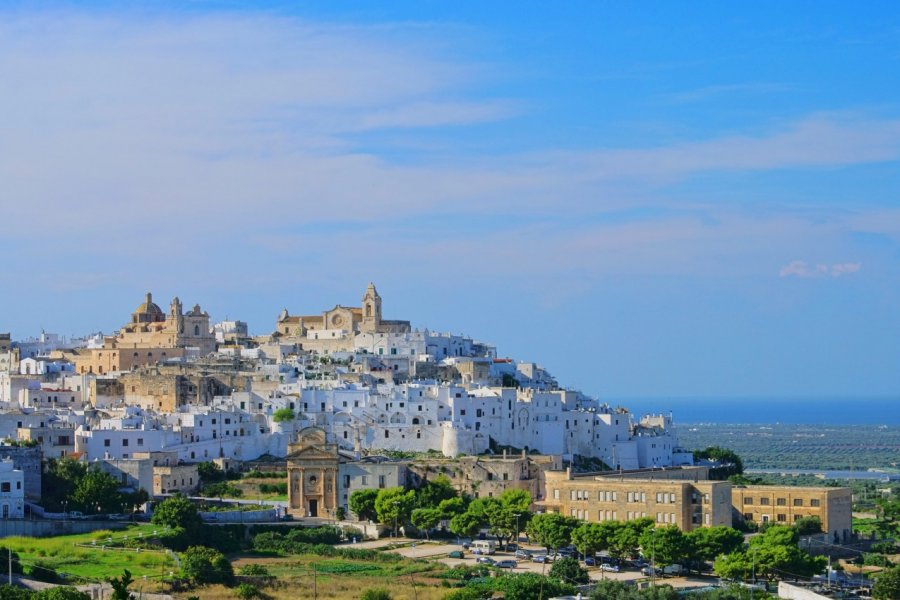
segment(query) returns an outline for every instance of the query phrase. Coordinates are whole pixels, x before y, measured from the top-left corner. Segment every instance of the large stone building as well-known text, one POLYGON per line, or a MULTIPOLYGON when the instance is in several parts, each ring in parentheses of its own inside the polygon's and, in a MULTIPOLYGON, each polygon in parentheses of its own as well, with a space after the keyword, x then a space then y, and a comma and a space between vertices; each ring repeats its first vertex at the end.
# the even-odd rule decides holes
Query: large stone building
POLYGON ((148 292, 144 300, 132 314, 130 322, 124 325, 116 336, 104 338, 102 348, 85 348, 58 353, 74 361, 78 373, 93 373, 100 374, 119 371, 126 371, 138 366, 146 365, 186 355, 204 356, 216 351, 216 340, 210 329, 209 315, 196 304, 188 313, 183 312, 181 301, 177 297, 172 300, 168 314, 163 312, 152 300, 152 295, 148 292))
POLYGON ((736 517, 759 524, 770 523, 789 525, 805 517, 818 517, 822 525, 822 529, 835 542, 845 541, 851 536, 852 491, 848 488, 777 486, 735 486, 732 490, 732 500, 736 517))
POLYGON ((340 458, 337 445, 327 443, 325 431, 317 428, 307 428, 298 433, 297 442, 289 446, 287 459, 288 481, 288 513, 303 517, 334 517, 338 502, 337 484, 340 458))
POLYGON ((318 315, 293 316, 285 309, 280 313, 276 322, 276 334, 281 337, 290 338, 301 338, 304 349, 317 349, 324 346, 330 350, 352 350, 355 345, 354 336, 360 333, 405 333, 411 331, 410 321, 390 320, 382 320, 382 300, 374 285, 370 282, 362 298, 362 307, 348 307, 339 305, 318 315))
POLYGON ((684 532, 703 526, 732 526, 731 483, 722 481, 692 480, 690 469, 665 471, 657 471, 656 478, 643 471, 643 478, 634 477, 595 475, 574 477, 570 470, 546 473, 546 498, 538 504, 552 511, 590 522, 615 521, 628 521, 648 517, 654 519, 658 526, 675 525, 684 532))

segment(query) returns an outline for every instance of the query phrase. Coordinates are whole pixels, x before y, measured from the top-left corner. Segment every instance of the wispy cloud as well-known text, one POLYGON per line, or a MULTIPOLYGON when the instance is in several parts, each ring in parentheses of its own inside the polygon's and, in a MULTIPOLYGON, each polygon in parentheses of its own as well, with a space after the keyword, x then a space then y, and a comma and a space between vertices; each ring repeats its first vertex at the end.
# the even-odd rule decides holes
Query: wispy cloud
POLYGON ((707 86, 690 90, 663 95, 663 99, 681 103, 697 102, 717 98, 722 95, 733 94, 755 95, 759 94, 782 93, 796 90, 796 86, 783 83, 737 83, 733 84, 723 84, 707 86))
POLYGON ((862 263, 851 263, 817 264, 813 265, 801 260, 794 260, 780 269, 779 275, 781 277, 818 278, 828 277, 837 278, 859 272, 862 266, 862 263))

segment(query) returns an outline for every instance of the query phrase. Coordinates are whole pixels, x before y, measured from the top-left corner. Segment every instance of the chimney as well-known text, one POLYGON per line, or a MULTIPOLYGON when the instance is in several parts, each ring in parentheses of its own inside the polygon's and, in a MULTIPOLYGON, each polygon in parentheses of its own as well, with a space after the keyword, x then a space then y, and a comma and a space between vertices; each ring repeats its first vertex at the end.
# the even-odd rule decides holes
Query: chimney
POLYGON ((572 475, 572 471, 571 467, 567 467, 566 470, 566 478, 567 480, 571 480, 573 479, 572 475))

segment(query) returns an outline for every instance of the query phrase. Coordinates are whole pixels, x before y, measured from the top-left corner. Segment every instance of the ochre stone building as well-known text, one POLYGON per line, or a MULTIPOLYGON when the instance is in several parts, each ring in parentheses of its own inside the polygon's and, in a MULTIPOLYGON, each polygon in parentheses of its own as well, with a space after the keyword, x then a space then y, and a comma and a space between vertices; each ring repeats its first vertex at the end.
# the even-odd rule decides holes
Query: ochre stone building
POLYGON ((319 428, 310 427, 300 431, 297 435, 297 441, 288 447, 287 465, 288 479, 288 513, 300 517, 315 517, 334 518, 336 509, 339 505, 337 488, 340 459, 337 444, 327 443, 325 431, 319 428))
POLYGON ((743 520, 760 524, 770 522, 785 525, 791 525, 802 518, 809 517, 818 517, 824 530, 834 542, 846 541, 851 533, 852 491, 848 488, 777 486, 735 486, 732 490, 732 500, 735 511, 743 520))

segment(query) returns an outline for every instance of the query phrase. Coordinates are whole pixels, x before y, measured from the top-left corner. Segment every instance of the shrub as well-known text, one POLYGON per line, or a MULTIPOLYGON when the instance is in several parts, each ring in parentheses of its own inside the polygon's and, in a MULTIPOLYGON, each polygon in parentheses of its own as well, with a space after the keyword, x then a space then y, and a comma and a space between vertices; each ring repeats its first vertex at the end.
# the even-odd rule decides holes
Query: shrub
POLYGON ((221 583, 227 585, 232 584, 234 579, 233 569, 230 563, 221 552, 202 546, 192 546, 185 551, 182 558, 182 573, 184 577, 196 584, 221 583))
POLYGON ((240 575, 245 576, 252 577, 267 578, 271 576, 266 566, 261 564, 249 564, 241 568, 240 575))
POLYGON ((279 423, 293 420, 295 416, 294 412, 288 408, 282 408, 275 411, 273 415, 273 420, 279 423))
POLYGON ((390 593, 386 590, 382 588, 371 588, 364 591, 363 592, 360 597, 360 600, 394 600, 390 593))
POLYGON ((251 600, 255 598, 262 598, 263 595, 260 589, 255 585, 248 583, 242 583, 238 586, 237 593, 238 597, 244 600, 251 600))

